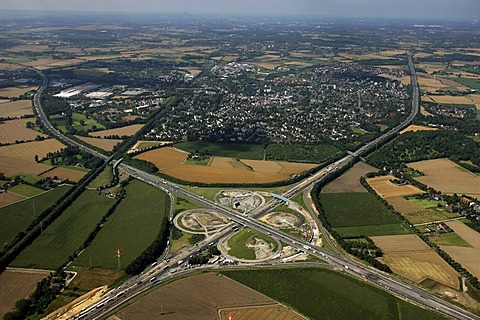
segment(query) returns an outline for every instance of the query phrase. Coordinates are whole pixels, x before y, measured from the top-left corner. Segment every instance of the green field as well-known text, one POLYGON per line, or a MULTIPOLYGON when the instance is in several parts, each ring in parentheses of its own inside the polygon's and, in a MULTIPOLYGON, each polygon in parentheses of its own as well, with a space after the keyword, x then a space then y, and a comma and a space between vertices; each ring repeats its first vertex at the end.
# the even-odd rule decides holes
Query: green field
POLYGON ((338 227, 334 230, 343 237, 349 237, 362 235, 371 237, 372 236, 398 235, 408 234, 412 232, 401 225, 402 224, 396 223, 398 224, 375 225, 365 226, 343 227, 338 227))
POLYGON ((472 89, 480 90, 480 79, 470 78, 454 77, 456 78, 451 77, 447 79, 449 79, 468 87, 472 89))
POLYGON ((270 297, 294 309, 312 319, 330 320, 349 319, 376 320, 389 319, 402 320, 419 319, 426 320, 447 319, 439 314, 421 308, 397 298, 385 291, 343 274, 324 269, 314 268, 291 268, 287 269, 273 269, 225 271, 221 273, 270 297))
POLYGON ((471 245, 459 236, 454 232, 450 232, 448 233, 442 233, 430 237, 430 241, 438 245, 454 246, 465 247, 472 247, 471 245))
MULTIPOLYGON (((85 115, 78 113, 72 113, 72 127, 79 131, 83 131, 87 132, 92 130, 94 125, 98 129, 104 129, 104 126, 103 126, 95 120, 87 118, 85 115), (81 121, 84 121, 82 126, 81 121)), ((66 127, 66 118, 61 115, 52 115, 48 117, 54 125, 55 124, 59 130, 63 132, 67 132, 66 127)))
POLYGON ((10 241, 17 233, 26 229, 34 219, 35 215, 39 214, 51 206, 64 194, 72 187, 68 186, 59 186, 59 187, 43 193, 37 196, 6 206, 0 208, 0 244, 2 245, 10 241))
POLYGON ((21 195, 28 197, 31 197, 40 194, 44 192, 44 190, 28 185, 24 184, 17 184, 17 185, 11 188, 9 188, 9 192, 15 193, 21 195))
POLYGON ((270 237, 266 235, 250 228, 246 228, 241 230, 232 236, 228 241, 228 246, 231 248, 228 252, 229 255, 243 259, 253 260, 256 258, 255 254, 255 250, 246 246, 246 243, 254 239, 254 237, 263 239, 265 242, 270 243, 275 245, 273 251, 277 250, 277 245, 275 241, 270 237))
POLYGON ((74 265, 90 266, 90 261, 93 267, 112 269, 117 268, 117 259, 114 255, 116 249, 120 249, 123 253, 121 260, 122 267, 126 266, 146 249, 151 244, 158 234, 163 218, 169 214, 169 207, 170 201, 168 195, 159 189, 137 180, 132 180, 126 187, 126 197, 122 201, 113 214, 109 218, 90 246, 74 261, 74 265))
POLYGON ((104 196, 98 195, 98 191, 90 190, 85 190, 45 231, 13 261, 12 265, 20 267, 50 268, 54 269, 66 262, 69 256, 73 254, 81 245, 115 201, 104 196))
POLYGON ((332 227, 344 227, 361 226, 382 225, 400 223, 397 217, 386 208, 382 204, 375 196, 369 193, 322 193, 320 196, 320 201, 326 216, 332 227))
POLYGON ((111 165, 107 165, 103 171, 87 186, 90 188, 95 188, 102 187, 111 183, 113 179, 113 174, 112 170, 113 170, 111 165))
POLYGON ((188 152, 193 153, 198 150, 198 151, 215 156, 219 156, 243 159, 247 159, 262 160, 264 155, 264 150, 262 145, 245 144, 225 143, 211 143, 199 141, 193 142, 183 142, 173 145, 175 147, 188 152))

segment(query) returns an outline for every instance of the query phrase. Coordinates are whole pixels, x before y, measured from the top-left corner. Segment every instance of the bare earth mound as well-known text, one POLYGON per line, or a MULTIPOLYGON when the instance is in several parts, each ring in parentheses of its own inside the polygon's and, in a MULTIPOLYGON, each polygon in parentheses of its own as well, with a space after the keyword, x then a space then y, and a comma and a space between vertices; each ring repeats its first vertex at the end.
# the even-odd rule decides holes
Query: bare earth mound
POLYGON ((394 273, 413 281, 420 283, 428 278, 455 289, 459 289, 458 273, 449 265, 435 252, 416 235, 399 235, 397 236, 387 236, 371 237, 376 245, 381 248, 385 255, 379 260, 389 266, 394 273))
POLYGON ((16 302, 21 299, 26 298, 35 289, 37 282, 38 282, 49 274, 49 272, 34 270, 5 270, 0 276, 0 317, 3 318, 4 314, 12 310, 16 302))
POLYGON ((202 320, 218 319, 218 310, 228 310, 227 312, 237 312, 247 307, 254 313, 260 312, 265 305, 273 307, 272 314, 264 314, 263 319, 272 319, 272 315, 289 311, 292 315, 283 319, 302 319, 272 299, 228 278, 211 274, 204 274, 179 280, 159 288, 142 299, 128 306, 116 315, 119 319, 140 320, 152 320, 156 319, 175 320, 191 319, 202 320), (160 315, 163 306, 163 314, 160 315), (258 306, 261 310, 256 310, 258 306))
POLYGON ((360 178, 370 172, 375 172, 379 170, 363 162, 359 162, 350 169, 340 177, 336 179, 330 183, 324 188, 322 190, 323 193, 340 193, 363 192, 368 192, 360 183, 360 178))
POLYGON ((410 163, 407 165, 425 174, 425 176, 414 178, 418 181, 444 193, 451 194, 466 194, 476 198, 480 198, 480 177, 472 173, 460 168, 454 163, 447 159, 436 159, 410 163))

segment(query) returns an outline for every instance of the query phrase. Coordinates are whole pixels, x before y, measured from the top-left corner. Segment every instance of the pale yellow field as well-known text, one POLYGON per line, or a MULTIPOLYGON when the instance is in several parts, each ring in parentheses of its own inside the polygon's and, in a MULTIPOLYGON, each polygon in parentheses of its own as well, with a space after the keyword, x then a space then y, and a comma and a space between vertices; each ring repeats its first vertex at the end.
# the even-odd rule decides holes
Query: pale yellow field
POLYGON ((189 154, 178 149, 173 148, 169 147, 164 147, 166 148, 161 148, 147 151, 134 157, 136 158, 152 162, 161 170, 173 166, 177 166, 184 163, 188 155, 189 154))
POLYGON ((471 98, 467 96, 459 96, 439 95, 431 95, 429 96, 428 96, 431 100, 437 103, 444 104, 473 104, 473 102, 471 98))
POLYGON ((428 160, 406 164, 410 167, 420 171, 426 175, 415 179, 444 193, 451 194, 466 194, 476 198, 480 198, 480 177, 459 167, 454 163, 447 159, 436 159, 432 160, 428 160))
POLYGON ((16 98, 28 92, 33 90, 37 90, 37 87, 30 86, 24 87, 18 86, 20 87, 13 87, 1 88, 0 91, 0 97, 16 98))
POLYGON ((392 56, 399 55, 403 55, 407 54, 407 51, 405 50, 387 50, 383 51, 380 51, 379 54, 381 55, 392 56))
POLYGON ((478 248, 463 247, 451 246, 446 246, 442 245, 441 248, 443 250, 449 255, 456 261, 457 261, 477 278, 480 277, 480 249, 478 248))
POLYGON ((403 134, 407 132, 428 131, 435 131, 439 129, 430 127, 425 126, 415 125, 410 125, 410 126, 404 129, 399 133, 402 134, 403 134))
POLYGON ((300 173, 316 166, 316 164, 297 163, 293 163, 277 161, 260 161, 228 158, 226 157, 213 157, 207 166, 183 163, 187 155, 186 153, 170 148, 162 148, 148 151, 136 156, 136 158, 143 159, 152 162, 165 174, 187 181, 207 183, 260 183, 287 180, 300 173))
POLYGON ((104 150, 108 151, 112 151, 114 147, 114 146, 123 141, 124 140, 114 139, 109 139, 95 138, 80 136, 76 135, 77 138, 93 146, 95 146, 104 150))
POLYGON ((36 141, 0 147, 0 156, 3 156, 34 162, 35 155, 38 155, 39 159, 44 157, 50 152, 55 152, 60 150, 66 146, 54 139, 47 139, 43 141, 36 141))
POLYGON ((416 235, 410 235, 382 236, 371 238, 377 246, 381 248, 384 253, 384 257, 378 260, 388 265, 394 273, 413 281, 419 283, 427 279, 431 279, 438 282, 458 290, 459 286, 458 273, 449 265, 435 252, 416 235))
POLYGON ((386 176, 380 176, 372 178, 368 178, 367 181, 370 185, 376 192, 378 194, 383 198, 395 197, 415 195, 424 193, 423 191, 411 185, 403 185, 399 186, 389 181, 396 179, 393 175, 388 175, 386 176))
POLYGON ((143 127, 143 124, 133 124, 135 125, 131 125, 119 128, 112 129, 93 132, 90 133, 90 136, 96 137, 100 137, 102 138, 110 136, 132 136, 139 130, 143 127))
MULTIPOLYGON (((424 106, 421 106, 420 109, 420 114, 427 116, 432 116, 434 115, 425 110, 424 106)), ((424 100, 423 99, 423 95, 422 97, 422 101, 426 101, 424 100)))
POLYGON ((34 140, 37 136, 46 137, 48 136, 44 134, 31 129, 26 128, 26 124, 28 121, 33 122, 36 120, 32 118, 30 119, 18 119, 14 120, 6 121, 0 124, 0 143, 15 143, 15 141, 29 141, 34 140))
POLYGON ((21 66, 9 63, 0 63, 0 70, 15 70, 23 68, 21 66))
POLYGON ((480 249, 480 233, 472 229, 460 221, 451 221, 446 223, 450 228, 454 230, 454 232, 467 242, 473 247, 477 249, 480 249))
POLYGON ((77 182, 87 174, 87 172, 84 172, 72 169, 66 168, 58 167, 41 175, 41 177, 47 177, 52 178, 56 177, 63 180, 67 179, 71 181, 77 182))
POLYGON ((201 69, 195 68, 185 67, 181 67, 178 69, 186 71, 191 74, 193 75, 197 75, 201 73, 202 71, 201 69))
POLYGON ((28 100, 18 100, 14 101, 4 100, 0 100, 0 117, 20 117, 26 115, 33 115, 32 101, 28 100))

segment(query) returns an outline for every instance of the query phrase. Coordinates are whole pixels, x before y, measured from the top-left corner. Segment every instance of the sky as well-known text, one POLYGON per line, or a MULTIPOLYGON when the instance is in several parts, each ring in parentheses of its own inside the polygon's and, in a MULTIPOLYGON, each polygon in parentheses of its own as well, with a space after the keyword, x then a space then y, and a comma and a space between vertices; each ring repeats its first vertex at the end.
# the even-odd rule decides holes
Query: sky
POLYGON ((480 0, 0 0, 0 9, 13 9, 67 11, 98 11, 166 13, 250 15, 298 15, 352 17, 363 18, 406 18, 436 20, 440 19, 470 21, 480 19, 480 0))

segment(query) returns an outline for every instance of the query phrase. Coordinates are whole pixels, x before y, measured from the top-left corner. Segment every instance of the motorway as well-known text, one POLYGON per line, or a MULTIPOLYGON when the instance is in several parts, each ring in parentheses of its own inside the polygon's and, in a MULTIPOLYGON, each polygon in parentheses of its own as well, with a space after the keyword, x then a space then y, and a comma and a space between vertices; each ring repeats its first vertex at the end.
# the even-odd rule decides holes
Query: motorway
MULTIPOLYGON (((255 211, 255 216, 241 215, 236 212, 188 191, 173 183, 120 162, 119 167, 133 177, 210 209, 214 209, 227 217, 236 224, 252 228, 276 238, 300 251, 304 251, 328 263, 335 269, 343 271, 372 284, 383 288, 404 299, 415 303, 429 309, 435 310, 455 319, 463 319, 480 320, 477 316, 416 287, 402 282, 394 276, 381 272, 360 263, 346 256, 330 252, 289 235, 259 221, 255 217, 271 210, 282 202, 278 200, 270 201, 255 211)), ((120 287, 107 292, 101 300, 93 304, 74 318, 95 319, 102 318, 118 307, 142 293, 182 273, 211 268, 207 266, 195 268, 187 267, 184 261, 191 255, 207 247, 217 240, 234 232, 231 228, 227 227, 218 233, 207 238, 196 246, 183 249, 172 258, 149 268, 140 275, 132 278, 120 287)), ((413 95, 411 112, 403 122, 364 146, 296 184, 281 194, 286 198, 290 198, 310 188, 316 183, 323 180, 328 174, 346 167, 377 145, 382 143, 408 125, 419 111, 419 95, 417 81, 413 63, 409 56, 409 64, 413 87, 413 95)), ((41 107, 40 96, 48 84, 48 79, 40 70, 33 69, 42 76, 43 84, 34 96, 34 105, 36 113, 45 127, 59 140, 67 144, 76 146, 106 161, 113 159, 69 138, 52 126, 41 107)), ((327 231, 319 224, 323 233, 327 231)), ((328 234, 324 233, 324 238, 328 238, 328 234)))

